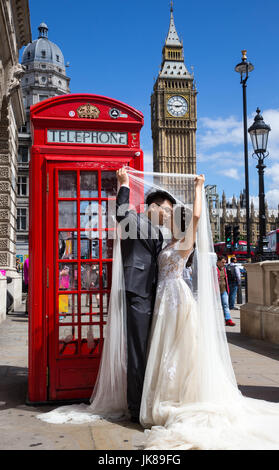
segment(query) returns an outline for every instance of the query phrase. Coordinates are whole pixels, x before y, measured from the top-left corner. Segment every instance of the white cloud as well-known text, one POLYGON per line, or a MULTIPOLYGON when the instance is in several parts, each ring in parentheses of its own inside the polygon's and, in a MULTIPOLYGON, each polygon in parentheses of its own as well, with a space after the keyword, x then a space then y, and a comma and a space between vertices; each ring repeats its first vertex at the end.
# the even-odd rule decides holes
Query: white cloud
POLYGON ((201 135, 198 140, 200 148, 203 150, 208 150, 217 147, 221 145, 225 145, 235 146, 241 144, 243 141, 243 124, 234 117, 230 115, 230 117, 222 119, 222 118, 213 119, 208 117, 200 118, 199 123, 201 124, 200 129, 201 135))
MULTIPOLYGON (((276 209, 278 208, 279 200, 279 163, 276 163, 270 167, 267 167, 265 171, 266 171, 266 175, 270 183, 269 186, 268 184, 269 188, 265 193, 266 199, 270 208, 274 208, 276 209)), ((267 165, 269 160, 267 160, 266 163, 267 165)))
POLYGON ((266 110, 263 110, 261 113, 264 119, 265 123, 271 125, 271 130, 269 134, 268 146, 268 150, 271 157, 266 161, 267 165, 272 164, 272 160, 273 161, 279 160, 279 109, 270 109, 266 110))
POLYGON ((278 209, 279 201, 279 189, 273 189, 266 192, 265 196, 268 203, 268 207, 271 209, 278 209))
MULTIPOLYGON (((244 188, 244 165, 243 122, 232 115, 224 118, 219 118, 204 117, 199 119, 197 138, 197 164, 201 163, 205 174, 207 164, 210 171, 216 171, 216 179, 219 178, 217 175, 223 175, 222 184, 226 185, 226 179, 228 177, 227 184, 231 187, 232 180, 242 182, 244 188)), ((279 199, 279 109, 264 109, 260 111, 266 124, 271 125, 268 144, 269 157, 265 161, 266 166, 265 173, 265 185, 266 199, 270 208, 278 208, 279 199)), ((257 161, 252 159, 253 149, 249 136, 248 138, 249 174, 250 184, 257 175, 256 167, 257 161)), ((256 110, 248 115, 248 128, 253 124, 256 110)), ((256 208, 258 205, 258 196, 252 196, 256 208)))
POLYGON ((259 208, 259 200, 258 196, 250 196, 250 205, 252 201, 254 204, 255 211, 256 210, 260 209, 259 208))
MULTIPOLYGON (((267 167, 265 171, 265 172, 268 177, 270 177, 272 186, 279 187, 279 163, 276 163, 270 167, 267 167)), ((268 161, 266 161, 266 164, 268 164, 268 161)))
MULTIPOLYGON (((209 117, 203 117, 199 119, 198 136, 198 143, 201 150, 203 152, 222 145, 239 146, 243 146, 243 120, 237 120, 233 115, 226 118, 219 118, 213 119, 209 117)), ((268 109, 261 112, 265 122, 271 126, 271 131, 269 135, 268 149, 272 158, 279 160, 279 109, 268 109)), ((248 124, 248 129, 253 123, 256 112, 252 112, 247 118, 248 124)), ((249 147, 252 149, 249 136, 249 147)))
MULTIPOLYGON (((234 116, 213 118, 209 117, 202 117, 198 120, 197 143, 197 165, 201 164, 202 170, 206 175, 207 169, 212 176, 212 170, 216 175, 216 184, 220 179, 221 174, 222 184, 232 189, 237 183, 243 188, 245 183, 244 178, 244 157, 243 134, 243 122, 234 116)), ((270 208, 277 208, 279 200, 279 109, 263 109, 261 112, 265 122, 271 126, 271 131, 269 135, 268 148, 270 156, 265 161, 266 166, 265 173, 265 182, 266 198, 270 208)), ((249 168, 249 176, 251 187, 258 187, 258 177, 256 167, 257 162, 251 158, 253 151, 252 144, 248 136, 249 168)), ((145 171, 153 171, 153 155, 152 150, 147 149, 144 154, 144 167, 145 171)), ((256 110, 248 115, 248 128, 253 124, 256 110)), ((258 206, 258 196, 252 196, 256 208, 258 206)))
POLYGON ((238 171, 234 168, 230 168, 230 169, 219 171, 218 173, 233 179, 239 180, 239 176, 238 171))
MULTIPOLYGON (((265 194, 265 201, 267 202, 269 210, 270 209, 278 209, 279 201, 279 189, 274 189, 267 191, 265 194)), ((250 196, 250 204, 252 201, 254 202, 254 206, 256 210, 259 210, 259 197, 254 195, 250 196)))
POLYGON ((210 153, 197 152, 197 164, 201 163, 204 164, 208 163, 211 168, 215 166, 219 168, 221 167, 224 168, 243 168, 244 164, 244 159, 243 152, 239 151, 228 151, 224 150, 226 151, 221 151, 210 153))

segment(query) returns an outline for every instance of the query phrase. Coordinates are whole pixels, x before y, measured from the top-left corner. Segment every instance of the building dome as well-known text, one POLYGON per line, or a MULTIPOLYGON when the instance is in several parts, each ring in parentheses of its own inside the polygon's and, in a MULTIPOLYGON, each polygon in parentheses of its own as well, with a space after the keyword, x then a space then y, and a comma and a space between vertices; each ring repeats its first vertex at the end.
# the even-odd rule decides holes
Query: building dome
POLYGON ((38 39, 35 40, 27 45, 23 53, 22 60, 23 65, 27 64, 31 62, 37 62, 50 63, 62 68, 65 68, 64 61, 64 57, 60 48, 55 44, 48 39, 48 28, 45 23, 41 23, 38 28, 39 32, 38 39))

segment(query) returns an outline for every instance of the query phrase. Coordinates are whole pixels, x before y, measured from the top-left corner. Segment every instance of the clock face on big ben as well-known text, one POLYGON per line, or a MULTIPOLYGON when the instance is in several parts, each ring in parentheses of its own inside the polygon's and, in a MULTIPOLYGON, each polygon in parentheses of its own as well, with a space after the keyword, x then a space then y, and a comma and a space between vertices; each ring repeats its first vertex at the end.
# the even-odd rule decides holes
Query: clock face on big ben
POLYGON ((187 113, 188 109, 188 101, 183 97, 179 95, 175 95, 171 97, 170 97, 167 102, 167 109, 170 115, 174 117, 182 117, 187 113))

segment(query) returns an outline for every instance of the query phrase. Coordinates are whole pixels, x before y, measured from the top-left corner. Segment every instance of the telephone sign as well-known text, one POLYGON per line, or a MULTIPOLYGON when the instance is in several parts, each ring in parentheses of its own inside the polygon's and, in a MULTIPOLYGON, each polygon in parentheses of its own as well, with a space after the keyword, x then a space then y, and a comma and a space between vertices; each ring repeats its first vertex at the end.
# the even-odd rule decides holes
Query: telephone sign
POLYGON ((127 145, 128 141, 128 132, 115 132, 80 130, 59 130, 47 129, 47 141, 50 143, 61 143, 78 144, 83 143, 87 144, 110 145, 127 145))

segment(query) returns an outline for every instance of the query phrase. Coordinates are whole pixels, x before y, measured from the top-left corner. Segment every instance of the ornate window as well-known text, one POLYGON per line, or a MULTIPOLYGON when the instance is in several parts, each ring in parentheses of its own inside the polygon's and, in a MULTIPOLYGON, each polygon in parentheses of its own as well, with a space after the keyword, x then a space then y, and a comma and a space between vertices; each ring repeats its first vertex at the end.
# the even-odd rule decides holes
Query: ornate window
POLYGON ((17 211, 17 230, 20 231, 26 231, 27 229, 27 208, 18 208, 17 211))
POLYGON ((18 182, 17 186, 18 190, 18 196, 28 196, 28 180, 27 176, 19 176, 18 178, 18 182))
POLYGON ((24 125, 23 125, 19 128, 19 132, 22 133, 27 133, 27 122, 25 122, 24 125))
POLYGON ((28 163, 29 159, 28 156, 28 146, 19 146, 18 151, 18 162, 21 163, 28 163))
POLYGON ((39 95, 39 102, 40 102, 47 99, 48 97, 48 95, 39 95))

